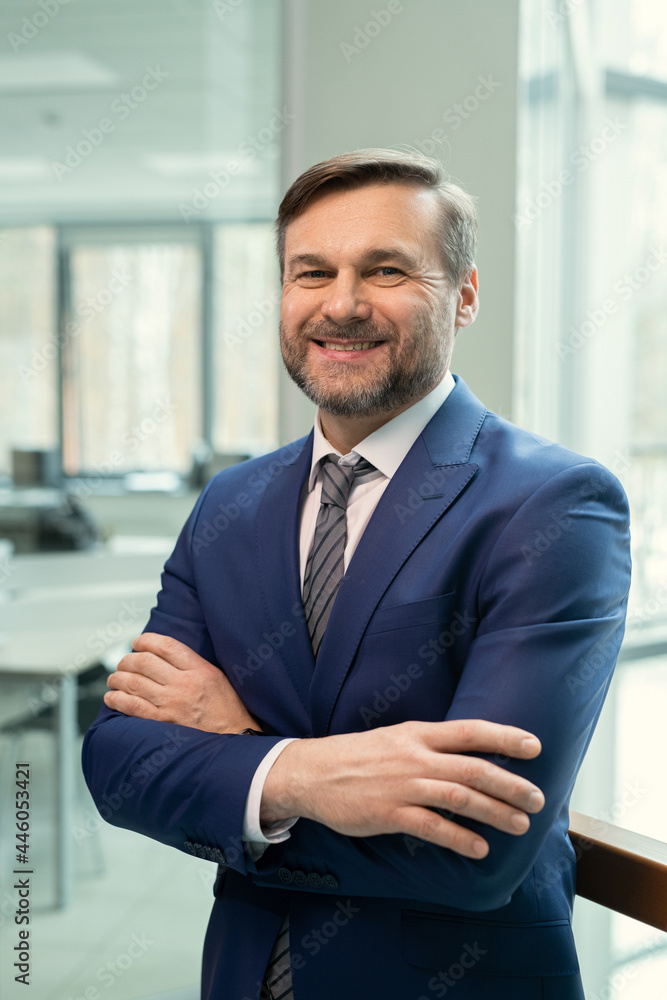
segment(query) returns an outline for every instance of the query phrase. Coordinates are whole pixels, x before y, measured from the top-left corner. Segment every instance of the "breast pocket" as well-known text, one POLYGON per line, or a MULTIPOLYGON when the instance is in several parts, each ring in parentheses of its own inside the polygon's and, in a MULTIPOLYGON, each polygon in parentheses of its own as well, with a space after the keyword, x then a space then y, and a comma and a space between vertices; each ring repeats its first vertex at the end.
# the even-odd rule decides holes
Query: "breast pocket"
POLYGON ((448 615, 451 615, 457 593, 453 591, 438 596, 414 602, 378 608, 371 619, 366 634, 370 635, 423 625, 439 623, 447 620, 448 615))

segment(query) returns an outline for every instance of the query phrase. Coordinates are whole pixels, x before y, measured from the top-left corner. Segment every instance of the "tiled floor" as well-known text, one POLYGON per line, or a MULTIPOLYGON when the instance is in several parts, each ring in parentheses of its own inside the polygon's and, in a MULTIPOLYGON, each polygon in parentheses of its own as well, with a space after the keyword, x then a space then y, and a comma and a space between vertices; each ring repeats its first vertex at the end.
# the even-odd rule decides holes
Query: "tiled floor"
MULTIPOLYGON (((33 956, 30 991, 14 981, 13 948, 18 940, 13 918, 14 909, 11 876, 13 857, 7 850, 8 813, 2 815, 3 836, 0 863, 0 997, 4 1000, 107 1000, 131 1000, 157 997, 161 1000, 197 1000, 200 956, 210 906, 215 866, 126 831, 98 824, 96 812, 81 778, 77 807, 77 826, 74 831, 76 876, 72 904, 64 913, 52 910, 54 865, 51 832, 53 820, 53 741, 47 732, 35 732, 23 739, 19 758, 31 761, 33 894, 30 944, 33 956), (98 869, 103 858, 104 872, 98 869)), ((12 767, 17 749, 3 736, 0 745, 4 767, 1 775, 3 805, 8 802, 7 763, 12 767)))

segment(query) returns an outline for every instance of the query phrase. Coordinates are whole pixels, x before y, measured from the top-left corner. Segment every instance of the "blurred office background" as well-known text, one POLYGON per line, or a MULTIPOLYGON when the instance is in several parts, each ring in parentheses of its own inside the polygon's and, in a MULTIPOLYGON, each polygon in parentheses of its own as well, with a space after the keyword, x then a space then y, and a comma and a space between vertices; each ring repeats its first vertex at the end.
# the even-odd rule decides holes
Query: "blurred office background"
MULTIPOLYGON (((106 676, 154 602, 161 565, 205 480, 219 468, 297 437, 309 428, 313 411, 281 371, 277 335, 279 292, 271 225, 282 191, 304 167, 343 150, 372 145, 414 147, 437 157, 478 200, 481 225, 479 319, 459 337, 453 366, 491 409, 607 464, 622 480, 632 503, 634 579, 627 633, 614 685, 575 793, 577 810, 667 842, 663 760, 667 665, 667 10, 661 0, 404 0, 367 6, 351 0, 2 0, 0 9, 0 515, 0 723, 2 820, 0 932, 3 999, 22 995, 11 973, 14 938, 8 804, 17 760, 31 761, 34 993, 41 1000, 87 997, 189 999, 197 996, 200 954, 211 898, 214 866, 101 823, 74 767, 83 728, 100 702, 106 676)), ((667 978, 667 935, 578 899, 575 924, 588 998, 661 1000, 667 978)))

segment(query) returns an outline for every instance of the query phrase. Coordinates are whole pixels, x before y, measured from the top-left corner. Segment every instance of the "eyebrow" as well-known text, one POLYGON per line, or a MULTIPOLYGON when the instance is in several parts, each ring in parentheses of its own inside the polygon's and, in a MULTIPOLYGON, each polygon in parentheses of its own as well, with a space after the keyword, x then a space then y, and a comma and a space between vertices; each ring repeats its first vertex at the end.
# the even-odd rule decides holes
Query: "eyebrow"
POLYGON ((287 267, 290 269, 300 266, 306 265, 315 268, 322 268, 326 263, 326 259, 322 256, 310 253, 304 253, 289 258, 287 262, 287 267))
MULTIPOLYGON (((362 259, 364 266, 371 266, 390 261, 400 264, 406 269, 414 269, 417 265, 417 261, 409 254, 399 248, 377 248, 364 255, 362 259)), ((307 266, 320 269, 327 266, 327 259, 322 255, 311 253, 302 253, 289 258, 287 266, 290 271, 299 266, 307 266)))
POLYGON ((413 256, 403 250, 396 248, 378 248, 368 253, 364 258, 365 263, 370 266, 390 260, 400 264, 406 269, 413 269, 417 266, 417 262, 413 256))

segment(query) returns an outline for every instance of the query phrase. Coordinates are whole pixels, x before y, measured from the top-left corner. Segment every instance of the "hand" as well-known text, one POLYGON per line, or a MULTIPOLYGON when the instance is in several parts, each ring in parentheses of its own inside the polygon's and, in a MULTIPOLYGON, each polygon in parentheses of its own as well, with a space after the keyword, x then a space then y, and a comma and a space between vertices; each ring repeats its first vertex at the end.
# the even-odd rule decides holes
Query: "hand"
POLYGON ((542 751, 538 739, 521 729, 478 720, 447 722, 407 722, 366 732, 292 742, 282 752, 268 773, 261 804, 261 825, 294 816, 308 817, 342 834, 361 837, 392 833, 408 834, 452 850, 464 856, 479 859, 487 854, 490 846, 482 837, 434 811, 440 809, 480 821, 502 831, 518 835, 526 832, 530 825, 529 814, 541 811, 545 797, 535 785, 487 761, 467 754, 476 752, 495 753, 519 759, 532 759, 542 751))
POLYGON ((246 728, 261 729, 257 721, 252 717, 222 670, 204 659, 184 644, 170 637, 152 633, 144 633, 133 641, 133 652, 123 656, 115 671, 106 681, 111 690, 104 695, 105 704, 112 709, 134 717, 176 723, 208 732, 221 733, 237 733, 246 728))

